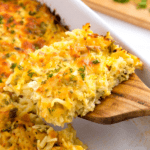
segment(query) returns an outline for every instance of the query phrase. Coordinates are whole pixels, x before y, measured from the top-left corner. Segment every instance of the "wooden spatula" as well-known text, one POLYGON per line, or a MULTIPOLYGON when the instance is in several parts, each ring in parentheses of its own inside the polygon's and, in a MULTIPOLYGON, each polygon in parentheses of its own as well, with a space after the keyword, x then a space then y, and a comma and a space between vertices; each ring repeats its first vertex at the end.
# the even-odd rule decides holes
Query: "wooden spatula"
POLYGON ((101 99, 101 104, 97 105, 94 111, 89 113, 86 116, 82 117, 93 122, 104 124, 111 124, 123 121, 124 120, 141 116, 146 116, 150 115, 150 89, 140 80, 136 74, 133 74, 129 77, 131 78, 127 81, 123 82, 114 88, 111 95, 108 97, 102 100, 101 99))

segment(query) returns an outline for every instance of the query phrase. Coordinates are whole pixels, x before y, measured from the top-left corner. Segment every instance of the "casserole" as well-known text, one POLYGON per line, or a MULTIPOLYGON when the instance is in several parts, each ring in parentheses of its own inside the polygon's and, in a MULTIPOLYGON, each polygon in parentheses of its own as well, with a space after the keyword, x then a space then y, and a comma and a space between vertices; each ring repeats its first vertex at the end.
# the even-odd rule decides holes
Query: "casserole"
MULTIPOLYGON (((150 129, 148 128, 144 129, 144 127, 141 122, 139 118, 138 118, 112 125, 102 125, 94 123, 78 118, 73 121, 73 125, 77 132, 78 137, 85 143, 89 146, 89 149, 94 150, 99 150, 100 148, 106 150, 117 150, 115 149, 122 150, 126 149, 139 150, 144 150, 148 149, 144 143, 146 140, 143 135, 143 131, 150 129), (139 125, 135 126, 136 121, 139 125)), ((122 35, 116 35, 115 31, 112 26, 109 25, 93 11, 79 0, 66 0, 62 2, 61 0, 44 0, 45 3, 53 9, 56 9, 56 13, 60 14, 61 17, 65 24, 69 26, 70 30, 77 28, 81 28, 85 23, 91 23, 91 29, 96 33, 105 35, 108 30, 116 41, 130 52, 134 54, 139 57, 144 64, 144 67, 142 71, 136 71, 137 75, 144 81, 144 83, 150 87, 150 61, 148 57, 148 53, 144 51, 137 51, 133 45, 127 45, 126 41, 122 39, 122 35)), ((148 31, 144 30, 135 27, 134 33, 137 31, 140 30, 144 31, 145 35, 148 31)), ((148 122, 148 117, 142 117, 143 121, 148 122)), ((104 18, 110 18, 106 16, 101 14, 100 14, 104 18)), ((119 32, 124 30, 117 30, 118 25, 115 29, 119 32)), ((110 22, 111 24, 111 20, 115 22, 111 17, 110 22)), ((148 123, 143 125, 148 126, 148 123)), ((116 21, 116 23, 121 23, 118 21, 116 21)), ((125 26, 130 27, 128 24, 125 26)), ((120 22, 123 24, 125 24, 124 22, 120 22)))
MULTIPOLYGON (((104 22, 104 27, 105 29, 105 25, 106 25, 104 22)), ((97 32, 96 30, 95 32, 97 32)), ((48 0, 48 2, 49 2, 49 1, 48 0)), ((58 2, 58 1, 57 0, 57 2, 58 2)), ((72 0, 72 2, 73 2, 73 1, 72 0)), ((61 3, 60 2, 60 4, 61 4, 61 3)), ((71 26, 70 27, 71 29, 71 26)), ((103 27, 102 26, 102 28, 103 28, 103 27)), ((109 29, 109 28, 108 27, 108 29, 109 29)), ((102 32, 103 32, 103 31, 102 30, 102 32)), ((105 33, 104 32, 104 34, 105 34, 105 33)))

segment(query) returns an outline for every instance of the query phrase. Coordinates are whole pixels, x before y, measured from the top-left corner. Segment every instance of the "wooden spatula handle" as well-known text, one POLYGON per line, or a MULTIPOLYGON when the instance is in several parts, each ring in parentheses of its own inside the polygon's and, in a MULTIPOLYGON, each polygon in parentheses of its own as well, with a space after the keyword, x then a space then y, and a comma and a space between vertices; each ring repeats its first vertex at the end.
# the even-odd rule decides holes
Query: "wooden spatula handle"
POLYGON ((141 116, 145 116, 150 115, 150 89, 140 80, 136 74, 132 74, 129 80, 122 83, 114 88, 111 95, 101 101, 101 104, 97 105, 94 111, 87 114, 84 118, 91 121, 98 123, 105 124, 111 124, 115 123, 132 118, 138 117, 141 116))

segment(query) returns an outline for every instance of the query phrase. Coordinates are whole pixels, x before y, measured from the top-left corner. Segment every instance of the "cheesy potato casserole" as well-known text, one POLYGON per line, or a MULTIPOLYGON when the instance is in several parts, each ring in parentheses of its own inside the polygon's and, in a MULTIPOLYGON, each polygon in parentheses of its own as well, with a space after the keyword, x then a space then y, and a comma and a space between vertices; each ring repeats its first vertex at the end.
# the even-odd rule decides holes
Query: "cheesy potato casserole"
POLYGON ((61 26, 59 22, 60 22, 60 18, 58 15, 54 15, 55 13, 56 12, 51 13, 49 8, 33 0, 1 0, 0 3, 0 92, 3 91, 3 88, 7 79, 17 65, 28 53, 33 52, 38 49, 43 47, 45 45, 49 45, 52 43, 60 40, 62 36, 65 36, 64 32, 66 31, 65 27, 61 26))
POLYGON ((54 11, 52 12, 49 8, 34 0, 1 0, 0 3, 0 115, 0 149, 3 150, 86 150, 87 148, 76 136, 76 132, 70 124, 67 128, 60 131, 56 131, 44 122, 51 123, 55 125, 62 126, 66 123, 71 123, 74 117, 86 115, 89 112, 94 110, 96 104, 100 104, 100 99, 110 95, 113 87, 117 85, 123 81, 128 80, 130 74, 134 72, 136 68, 142 68, 142 62, 135 56, 129 53, 121 47, 117 45, 108 32, 106 36, 101 36, 92 32, 88 23, 81 29, 76 29, 69 32, 67 27, 61 24, 61 18, 54 11))
POLYGON ((0 126, 0 150, 53 150, 84 150, 87 148, 80 140, 76 138, 76 132, 69 123, 68 128, 64 129, 61 131, 56 131, 51 127, 43 123, 42 119, 38 117, 35 113, 27 111, 24 106, 17 103, 12 103, 10 97, 7 95, 4 94, 0 95, 0 126))
POLYGON ((70 124, 67 128, 61 131, 56 131, 51 127, 45 124, 41 118, 37 114, 37 109, 36 103, 30 100, 25 98, 24 99, 22 94, 17 97, 15 93, 9 92, 3 90, 5 83, 8 78, 14 71, 16 67, 22 70, 22 66, 18 65, 28 56, 28 54, 37 50, 45 45, 49 46, 51 44, 57 41, 61 41, 61 37, 65 37, 65 31, 67 31, 67 27, 62 26, 60 23, 60 17, 53 10, 53 12, 47 7, 34 0, 0 0, 0 150, 66 150, 84 150, 87 148, 80 140, 76 138, 76 132, 70 124))
POLYGON ((101 36, 92 32, 90 29, 90 24, 86 24, 82 29, 76 29, 71 32, 70 31, 66 32, 66 36, 59 42, 54 43, 49 46, 45 46, 42 48, 32 53, 28 54, 26 58, 18 64, 21 68, 15 67, 14 69, 14 73, 10 75, 6 83, 5 90, 15 93, 17 97, 21 95, 23 98, 19 99, 27 99, 27 101, 31 101, 37 105, 37 112, 39 116, 45 119, 48 123, 52 123, 55 125, 62 126, 66 123, 72 122, 73 118, 79 115, 82 116, 86 115, 89 111, 93 111, 95 107, 95 104, 99 104, 100 102, 99 98, 104 98, 111 94, 113 87, 119 84, 119 83, 128 79, 130 74, 134 72, 135 68, 142 68, 142 62, 135 56, 129 53, 117 45, 114 44, 114 41, 109 34, 108 32, 106 36, 101 36))

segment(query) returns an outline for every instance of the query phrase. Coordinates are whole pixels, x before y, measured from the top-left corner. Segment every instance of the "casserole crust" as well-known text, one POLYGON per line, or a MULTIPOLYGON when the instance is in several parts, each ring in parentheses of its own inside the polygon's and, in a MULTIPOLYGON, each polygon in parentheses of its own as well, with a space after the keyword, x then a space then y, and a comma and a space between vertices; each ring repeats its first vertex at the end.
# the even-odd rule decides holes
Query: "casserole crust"
POLYGON ((33 53, 30 53, 19 65, 23 68, 21 69, 15 68, 13 73, 6 82, 8 86, 5 87, 5 90, 16 93, 17 96, 22 95, 24 99, 28 99, 33 102, 37 104, 37 111, 39 115, 45 119, 48 123, 52 123, 55 125, 63 126, 65 123, 72 122, 73 118, 79 115, 84 116, 90 111, 94 111, 95 105, 100 103, 99 98, 104 98, 111 94, 113 87, 118 85, 122 81, 128 80, 130 74, 134 72, 135 68, 142 68, 142 62, 135 56, 129 53, 117 45, 115 45, 113 40, 108 32, 106 36, 102 36, 93 33, 90 29, 90 24, 86 24, 82 29, 76 29, 71 32, 66 32, 67 37, 62 39, 60 42, 56 42, 50 46, 45 46, 41 49, 33 53))
POLYGON ((49 8, 45 5, 41 5, 40 3, 33 0, 13 0, 9 1, 5 0, 1 0, 3 1, 0 1, 0 93, 1 91, 2 93, 5 82, 9 76, 13 71, 13 70, 21 60, 23 60, 26 55, 31 52, 33 52, 38 49, 43 47, 45 45, 49 45, 52 43, 60 40, 62 36, 65 36, 64 32, 66 31, 65 27, 61 25, 60 24, 60 18, 58 15, 54 15, 55 13, 56 12, 51 12, 49 8))
POLYGON ((77 138, 76 137, 76 132, 70 124, 69 124, 67 128, 62 130, 63 131, 56 131, 51 127, 45 124, 42 119, 37 116, 37 114, 30 112, 23 105, 13 102, 12 104, 10 97, 7 95, 3 94, 1 95, 0 96, 0 122, 1 120, 0 127, 0 149, 3 150, 38 150, 69 150, 85 150, 87 147, 77 138))
POLYGON ((57 41, 60 41, 61 37, 65 35, 66 28, 60 24, 60 19, 59 15, 55 14, 55 11, 51 12, 51 10, 47 7, 34 0, 1 0, 0 3, 0 115, 0 150, 21 150, 51 150, 65 150, 69 149, 76 150, 85 150, 86 148, 79 139, 76 138, 76 132, 70 124, 66 129, 60 131, 56 131, 51 127, 45 124, 41 118, 37 116, 36 111, 36 105, 31 101, 26 101, 21 94, 18 98, 13 92, 6 92, 3 90, 5 83, 9 76, 13 73, 15 68, 22 69, 19 63, 25 59, 28 54, 37 50, 45 45, 49 45, 57 41))

